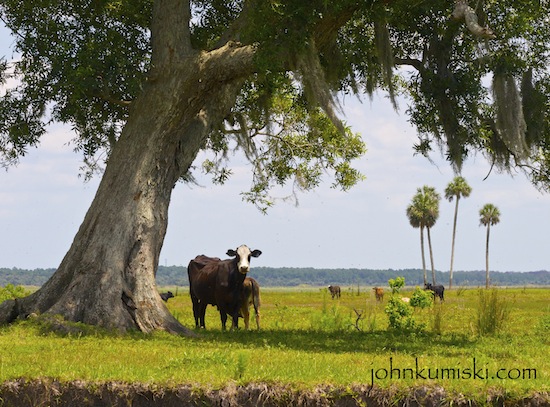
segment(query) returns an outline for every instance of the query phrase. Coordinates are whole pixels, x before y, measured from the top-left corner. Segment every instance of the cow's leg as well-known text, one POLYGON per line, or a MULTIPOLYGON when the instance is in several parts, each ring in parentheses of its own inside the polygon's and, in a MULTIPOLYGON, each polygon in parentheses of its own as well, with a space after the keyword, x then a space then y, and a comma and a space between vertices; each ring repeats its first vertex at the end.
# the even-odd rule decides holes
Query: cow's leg
POLYGON ((237 308, 237 310, 233 312, 231 316, 232 318, 232 325, 231 329, 238 329, 238 328, 239 310, 237 308))
POLYGON ((200 307, 200 305, 198 299, 194 298, 192 298, 193 310, 194 319, 195 319, 196 328, 199 328, 200 307))
POLYGON ((222 326, 222 330, 226 330, 227 314, 225 311, 220 309, 220 315, 222 326))
POLYGON ((258 310, 256 310, 255 315, 256 323, 258 331, 260 328, 260 314, 258 310))
POLYGON ((205 330, 205 315, 207 304, 208 303, 205 303, 201 302, 199 306, 199 311, 198 309, 199 317, 200 328, 204 328, 205 330))
POLYGON ((246 331, 247 330, 249 329, 249 318, 250 316, 249 307, 248 305, 244 305, 241 309, 241 313, 244 321, 246 331))

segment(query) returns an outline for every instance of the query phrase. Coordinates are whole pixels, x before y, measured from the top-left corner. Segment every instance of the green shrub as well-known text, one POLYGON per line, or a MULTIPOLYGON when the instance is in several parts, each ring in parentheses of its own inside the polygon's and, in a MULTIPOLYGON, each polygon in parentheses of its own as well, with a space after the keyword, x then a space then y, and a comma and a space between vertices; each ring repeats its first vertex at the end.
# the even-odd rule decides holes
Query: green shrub
POLYGON ((12 284, 8 284, 4 287, 0 287, 0 303, 7 300, 12 299, 21 298, 26 296, 30 294, 24 287, 20 286, 15 286, 12 284))
POLYGON ((389 319, 389 323, 390 327, 397 330, 407 331, 415 329, 416 325, 412 316, 413 312, 413 308, 409 305, 401 300, 400 296, 393 295, 388 302, 386 306, 385 311, 389 319))
POLYGON ((433 305, 433 300, 434 298, 432 292, 421 289, 417 286, 412 295, 409 303, 412 307, 417 308, 421 308, 421 309, 429 307, 433 305))
POLYGON ((398 294, 401 288, 403 288, 405 284, 405 278, 403 277, 397 277, 394 279, 390 279, 389 278, 388 283, 392 291, 392 294, 398 294))
POLYGON ((509 316, 509 308, 506 302, 506 299, 501 297, 497 289, 490 290, 479 290, 479 300, 476 312, 476 331, 479 336, 492 335, 502 330, 509 316))
POLYGON ((406 332, 417 331, 422 331, 425 327, 426 323, 417 323, 413 317, 413 312, 415 307, 423 308, 431 305, 432 301, 431 294, 422 290, 417 287, 411 298, 409 303, 404 302, 401 298, 400 292, 401 288, 405 286, 405 281, 404 277, 397 277, 388 281, 389 285, 392 290, 392 295, 385 308, 385 312, 388 317, 390 328, 397 330, 406 332))

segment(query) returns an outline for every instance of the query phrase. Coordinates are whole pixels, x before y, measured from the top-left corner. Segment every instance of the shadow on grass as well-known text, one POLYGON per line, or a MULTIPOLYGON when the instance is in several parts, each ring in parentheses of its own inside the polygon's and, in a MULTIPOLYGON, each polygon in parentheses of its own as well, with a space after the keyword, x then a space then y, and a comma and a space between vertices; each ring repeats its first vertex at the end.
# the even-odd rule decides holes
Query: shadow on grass
POLYGON ((401 352, 411 354, 418 354, 435 347, 439 349, 439 354, 445 356, 454 356, 457 350, 469 348, 475 346, 475 339, 471 338, 466 335, 437 335, 429 333, 407 334, 389 331, 362 332, 352 331, 344 331, 330 332, 303 330, 263 330, 259 331, 201 331, 199 341, 215 342, 219 344, 233 344, 237 343, 247 347, 277 347, 305 351, 337 353, 356 352, 401 352))

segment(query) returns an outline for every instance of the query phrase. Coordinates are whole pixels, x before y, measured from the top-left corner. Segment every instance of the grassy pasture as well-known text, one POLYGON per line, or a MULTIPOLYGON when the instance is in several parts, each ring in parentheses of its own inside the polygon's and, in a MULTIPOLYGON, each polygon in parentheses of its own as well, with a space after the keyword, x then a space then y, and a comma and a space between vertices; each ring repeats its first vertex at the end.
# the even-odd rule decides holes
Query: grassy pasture
MULTIPOLYGON (((199 332, 199 338, 183 338, 161 333, 120 335, 91 329, 78 333, 60 335, 47 330, 39 322, 27 321, 0 328, 0 381, 23 377, 30 379, 47 377, 63 380, 143 382, 161 385, 192 384, 200 388, 220 388, 231 382, 241 384, 260 382, 287 384, 308 389, 320 384, 346 385, 375 383, 380 386, 442 385, 450 392, 480 399, 493 388, 515 397, 525 396, 535 392, 550 392, 550 290, 541 288, 510 288, 498 290, 510 309, 505 327, 496 335, 480 337, 475 332, 476 309, 479 303, 479 289, 457 289, 446 293, 446 302, 415 313, 415 319, 428 323, 424 333, 406 334, 390 331, 384 309, 388 293, 383 304, 377 303, 372 292, 362 287, 362 292, 357 293, 357 287, 343 288, 341 300, 332 300, 325 289, 301 287, 292 289, 262 289, 262 330, 222 332, 218 313, 214 307, 208 307, 206 319, 207 330, 199 332), (363 316, 358 321, 356 310, 363 316)), ((169 300, 168 305, 173 314, 187 326, 194 326, 190 299, 187 290, 180 288, 176 297, 169 300)), ((401 296, 411 296, 406 290, 401 296)), ((251 326, 256 327, 252 317, 251 326)))

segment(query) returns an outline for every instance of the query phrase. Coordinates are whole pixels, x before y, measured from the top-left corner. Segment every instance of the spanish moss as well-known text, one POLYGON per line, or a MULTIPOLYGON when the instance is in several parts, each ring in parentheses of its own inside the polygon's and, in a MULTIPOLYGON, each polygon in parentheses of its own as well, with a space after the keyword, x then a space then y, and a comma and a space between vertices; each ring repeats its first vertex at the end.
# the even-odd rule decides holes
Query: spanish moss
POLYGON ((523 161, 527 159, 529 155, 529 149, 526 140, 526 125, 523 112, 521 98, 514 79, 511 75, 495 73, 493 80, 493 93, 496 110, 496 126, 498 135, 505 145, 508 150, 512 153, 517 161, 523 161))
POLYGON ((384 81, 388 89, 390 100, 395 110, 397 110, 397 104, 395 98, 395 90, 392 82, 393 74, 394 58, 387 25, 385 21, 374 21, 375 35, 375 41, 379 62, 381 66, 384 81))

